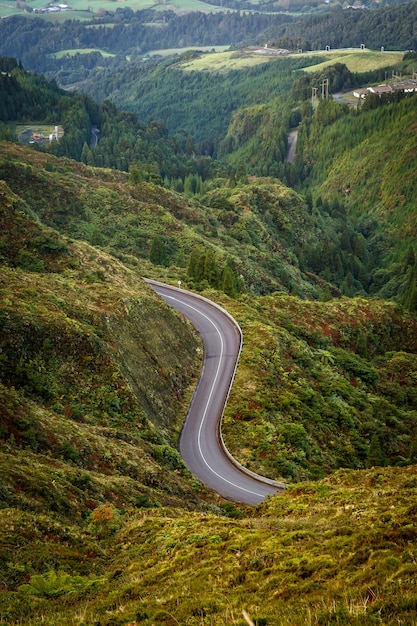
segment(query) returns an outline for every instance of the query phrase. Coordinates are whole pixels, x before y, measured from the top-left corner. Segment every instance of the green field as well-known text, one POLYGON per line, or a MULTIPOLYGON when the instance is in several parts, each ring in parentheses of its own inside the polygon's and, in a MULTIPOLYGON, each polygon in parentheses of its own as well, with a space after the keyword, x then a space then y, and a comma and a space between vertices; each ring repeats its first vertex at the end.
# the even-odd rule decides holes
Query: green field
POLYGON ((71 57, 77 54, 88 54, 94 52, 98 52, 104 57, 113 57, 117 55, 109 53, 97 48, 80 48, 78 49, 70 49, 64 50, 48 55, 55 58, 61 58, 67 56, 71 57))
POLYGON ((245 50, 233 51, 206 54, 196 59, 181 64, 181 69, 191 71, 200 71, 223 72, 231 70, 237 70, 268 62, 275 61, 279 58, 287 58, 287 56, 283 57, 278 57, 274 55, 269 56, 245 50))
POLYGON ((177 0, 174 2, 165 3, 161 2, 154 5, 153 8, 163 11, 167 10, 171 10, 177 13, 184 13, 194 11, 198 11, 207 13, 211 13, 225 11, 222 7, 211 5, 199 0, 177 0))
MULTIPOLYGON (((94 15, 103 10, 111 12, 115 12, 117 8, 122 8, 129 7, 134 11, 138 11, 150 8, 163 11, 167 10, 171 10, 179 14, 192 11, 211 12, 224 11, 221 7, 214 6, 198 0, 175 0, 175 2, 156 2, 149 0, 68 0, 68 4, 71 9, 70 11, 47 13, 27 13, 22 9, 17 9, 15 3, 5 3, 0 5, 0 18, 18 14, 22 14, 28 17, 41 17, 48 21, 56 21, 60 22, 71 19, 82 20, 93 19, 94 15)), ((33 9, 39 9, 44 7, 48 4, 47 0, 32 0, 29 6, 33 9)))
MULTIPOLYGON (((309 60, 313 56, 324 57, 323 61, 316 64, 306 66, 303 71, 316 72, 335 63, 344 63, 351 72, 364 72, 395 65, 400 62, 403 56, 403 52, 379 52, 366 49, 361 50, 351 48, 326 51, 320 51, 297 53, 297 57, 302 56, 309 60)), ((200 71, 223 72, 236 69, 241 69, 267 62, 277 62, 287 59, 289 55, 269 55, 261 54, 249 49, 250 50, 233 51, 202 55, 198 58, 186 62, 181 65, 181 69, 192 71, 200 71)))
MULTIPOLYGON (((352 49, 338 49, 327 51, 322 51, 314 52, 314 55, 323 56, 326 58, 323 62, 304 68, 308 72, 315 72, 325 68, 337 62, 345 64, 351 72, 363 72, 370 71, 389 66, 393 66, 401 61, 403 56, 403 52, 382 52, 365 49, 350 48, 352 49)), ((303 54, 302 56, 311 57, 312 52, 303 54)))
POLYGON ((7 17, 9 16, 23 13, 23 11, 19 9, 16 8, 16 6, 9 5, 5 4, 1 4, 3 5, 0 5, 0 18, 7 17))

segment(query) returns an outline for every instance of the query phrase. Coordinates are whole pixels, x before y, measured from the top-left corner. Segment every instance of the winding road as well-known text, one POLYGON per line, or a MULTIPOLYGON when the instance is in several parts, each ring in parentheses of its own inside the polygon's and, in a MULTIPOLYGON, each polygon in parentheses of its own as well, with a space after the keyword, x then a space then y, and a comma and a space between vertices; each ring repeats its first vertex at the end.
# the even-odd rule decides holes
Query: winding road
POLYGON ((171 306, 188 318, 202 338, 204 349, 204 354, 201 374, 192 398, 183 427, 180 439, 180 453, 191 472, 203 483, 225 498, 238 502, 253 505, 259 504, 268 496, 283 490, 285 485, 260 476, 241 466, 230 454, 224 445, 221 433, 221 420, 233 380, 242 345, 242 336, 239 326, 226 311, 214 303, 198 295, 154 281, 147 280, 153 289, 171 306))

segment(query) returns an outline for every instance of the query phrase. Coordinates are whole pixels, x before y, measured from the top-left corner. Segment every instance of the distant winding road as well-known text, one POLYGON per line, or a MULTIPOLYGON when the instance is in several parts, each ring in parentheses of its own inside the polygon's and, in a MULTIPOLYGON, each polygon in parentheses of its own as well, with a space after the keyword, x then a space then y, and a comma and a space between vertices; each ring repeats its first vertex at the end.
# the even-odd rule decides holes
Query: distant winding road
POLYGON ((285 485, 260 476, 242 467, 230 454, 225 447, 221 433, 221 420, 233 380, 242 344, 242 336, 239 326, 227 312, 213 302, 189 292, 154 281, 148 280, 153 289, 170 305, 189 319, 200 335, 204 345, 204 354, 201 374, 190 404, 183 427, 180 439, 180 453, 191 472, 203 483, 225 498, 250 505, 260 504, 269 495, 282 491, 285 485))
POLYGON ((286 158, 286 162, 293 163, 295 158, 296 148, 298 137, 298 129, 295 129, 291 130, 288 136, 288 150, 286 158))

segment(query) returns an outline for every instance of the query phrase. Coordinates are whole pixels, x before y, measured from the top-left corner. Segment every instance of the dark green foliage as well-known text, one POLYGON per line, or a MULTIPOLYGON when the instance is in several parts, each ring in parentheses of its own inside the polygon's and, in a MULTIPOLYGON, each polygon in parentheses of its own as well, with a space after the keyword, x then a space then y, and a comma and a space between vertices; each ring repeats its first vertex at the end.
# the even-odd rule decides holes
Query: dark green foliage
POLYGON ((195 288, 200 289, 206 285, 217 289, 232 297, 236 296, 242 288, 241 282, 238 277, 236 266, 230 257, 224 262, 219 261, 211 249, 201 251, 194 249, 191 254, 188 269, 188 276, 195 288))
MULTIPOLYGON (((42 77, 27 72, 20 67, 14 67, 11 71, 0 75, 0 122, 25 122, 33 120, 63 127, 64 135, 57 141, 35 147, 40 150, 47 151, 58 157, 62 156, 81 161, 88 165, 113 168, 125 171, 135 168, 131 175, 131 181, 136 182, 150 181, 159 185, 166 176, 171 179, 178 177, 184 178, 191 172, 198 173, 199 163, 192 158, 193 152, 188 141, 184 146, 178 139, 168 139, 166 128, 162 122, 152 119, 146 124, 141 123, 135 115, 128 113, 120 113, 108 100, 99 106, 85 96, 75 93, 69 94, 58 88, 55 83, 49 83, 42 77), (98 135, 98 142, 93 141, 92 128, 98 135)), ((16 140, 12 128, 2 125, 0 129, 0 138, 16 140)))
POLYGON ((337 9, 323 12, 313 15, 307 13, 283 28, 273 26, 264 33, 264 37, 274 40, 278 46, 295 49, 322 50, 327 46, 331 48, 360 47, 364 42, 369 48, 378 50, 383 44, 386 49, 401 50, 415 50, 415 34, 412 27, 412 20, 416 19, 417 9, 414 2, 405 2, 398 5, 386 6, 368 11, 342 10, 337 9))
MULTIPOLYGON (((375 384, 378 380, 378 373, 376 369, 369 364, 369 361, 365 360, 365 354, 358 355, 339 348, 331 348, 331 353, 335 359, 336 364, 351 375, 359 378, 371 386, 375 384)), ((362 342, 366 334, 362 331, 359 335, 362 342)))
POLYGON ((417 261, 413 259, 414 253, 409 252, 406 263, 406 281, 403 293, 401 297, 402 304, 409 310, 413 312, 417 312, 417 261))
POLYGON ((169 266, 169 260, 167 250, 165 245, 161 237, 153 238, 150 252, 149 257, 151 262, 158 265, 169 266))
POLYGON ((0 197, 1 201, 0 216, 0 263, 4 263, 14 267, 19 267, 26 271, 37 272, 54 271, 68 259, 68 247, 55 230, 43 228, 33 219, 33 215, 26 204, 17 197, 12 197, 3 181, 0 185, 0 197))
MULTIPOLYGON (((342 91, 347 91, 352 89, 361 83, 361 79, 356 75, 349 71, 345 64, 339 63, 335 63, 326 69, 326 73, 312 73, 302 76, 293 83, 292 91, 292 95, 295 101, 302 100, 310 100, 312 93, 312 88, 316 88, 318 94, 321 94, 321 85, 324 77, 328 80, 328 89, 330 94, 336 93, 342 91)), ((340 105, 338 108, 341 109, 340 105)))
POLYGON ((329 223, 329 217, 340 234, 338 244, 322 241, 304 255, 307 265, 324 278, 338 284, 343 294, 351 296, 361 292, 379 295, 383 297, 396 297, 412 311, 415 304, 415 275, 414 264, 407 256, 415 238, 414 201, 415 184, 412 174, 415 163, 414 126, 416 97, 414 95, 394 104, 387 104, 371 110, 339 109, 342 115, 335 115, 337 103, 320 103, 317 114, 302 121, 299 133, 301 142, 297 158, 305 165, 310 164, 308 175, 303 167, 304 189, 315 189, 316 207, 329 223), (397 139, 399 135, 406 138, 399 150, 397 139))
POLYGON ((81 577, 73 577, 63 572, 56 572, 52 570, 43 575, 39 574, 31 576, 29 583, 20 586, 19 590, 24 593, 47 598, 56 598, 62 595, 72 593, 78 588, 84 585, 86 581, 81 577))
POLYGON ((362 468, 378 464, 404 465, 409 457, 411 442, 415 438, 417 395, 415 390, 416 354, 415 320, 410 316, 398 323, 403 314, 387 303, 375 301, 342 299, 325 302, 301 302, 296 298, 274 295, 257 299, 256 323, 253 311, 240 305, 239 311, 245 342, 242 355, 243 369, 237 371, 237 386, 232 392, 233 408, 229 409, 223 431, 226 443, 242 464, 265 475, 281 476, 292 481, 302 478, 318 479, 327 468, 346 467, 362 468), (256 371, 256 376, 249 378, 250 370, 256 371), (363 347, 367 346, 358 355, 358 345, 363 347))
POLYGON ((369 450, 367 458, 367 466, 368 468, 376 466, 383 466, 387 463, 381 447, 380 437, 378 433, 374 433, 371 438, 369 450))
MULTIPOLYGON (((184 72, 175 65, 176 58, 162 61, 157 67, 149 66, 148 71, 144 71, 142 65, 132 65, 118 69, 111 79, 104 75, 90 84, 83 86, 93 98, 100 99, 95 89, 100 86, 101 94, 109 98, 120 108, 128 108, 136 113, 141 120, 162 119, 171 134, 177 134, 175 142, 179 149, 190 155, 190 135, 192 139, 194 150, 204 155, 216 156, 221 141, 221 152, 226 155, 239 144, 250 139, 260 118, 249 113, 243 125, 244 129, 226 136, 228 127, 236 111, 242 107, 273 101, 274 106, 266 107, 262 114, 267 121, 264 140, 269 165, 276 156, 285 152, 285 138, 282 134, 286 127, 289 113, 277 104, 278 98, 286 96, 290 89, 294 70, 305 65, 305 60, 290 58, 285 61, 278 72, 275 63, 267 63, 243 70, 235 70, 222 74, 207 72, 184 72), (113 85, 125 84, 122 94, 114 89, 113 85)), ((258 133, 262 138, 262 132, 258 129, 258 133)))

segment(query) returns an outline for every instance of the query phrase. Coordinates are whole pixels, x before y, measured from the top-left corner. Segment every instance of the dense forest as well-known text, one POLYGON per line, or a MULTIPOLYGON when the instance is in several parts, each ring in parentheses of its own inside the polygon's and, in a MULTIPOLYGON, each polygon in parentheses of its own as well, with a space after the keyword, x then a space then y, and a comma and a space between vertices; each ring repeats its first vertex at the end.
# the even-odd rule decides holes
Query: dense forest
POLYGON ((302 37, 311 44, 311 49, 324 49, 327 45, 333 48, 365 45, 373 49, 379 49, 383 46, 388 49, 413 50, 417 48, 416 34, 413 27, 417 10, 416 2, 411 2, 394 6, 389 6, 370 11, 352 10, 333 10, 320 15, 312 15, 292 21, 290 25, 285 24, 278 28, 273 25, 263 33, 264 37, 277 41, 281 45, 292 48, 297 39, 302 37))
POLYGON ((136 66, 128 66, 102 79, 97 85, 89 84, 88 90, 93 98, 99 99, 109 92, 117 106, 125 108, 128 102, 131 109, 142 119, 147 119, 151 116, 164 120, 171 133, 182 129, 189 133, 202 152, 211 155, 216 154, 220 140, 224 137, 233 114, 239 107, 284 97, 291 88, 294 71, 305 65, 305 60, 295 59, 289 59, 278 68, 275 64, 261 64, 245 71, 233 70, 221 75, 209 72, 182 72, 176 65, 174 60, 164 61, 146 75, 136 66), (122 91, 119 85, 125 85, 122 91))
MULTIPOLYGON (((147 164, 141 170, 141 178, 155 178, 160 181, 167 177, 172 179, 183 178, 199 171, 199 161, 191 158, 192 143, 185 132, 177 137, 168 137, 168 132, 162 122, 150 119, 147 124, 141 123, 135 115, 118 111, 114 105, 108 101, 98 106, 91 98, 80 94, 65 92, 39 75, 28 73, 12 59, 4 57, 0 60, 2 73, 0 77, 0 133, 3 138, 14 139, 13 124, 35 120, 47 124, 61 124, 64 129, 64 135, 59 142, 53 142, 47 146, 35 146, 57 156, 64 156, 102 167, 110 167, 126 171, 136 163, 147 164), (92 129, 97 127, 100 132, 100 141, 93 151, 91 147, 92 129)), ((207 169, 207 165, 201 164, 201 170, 207 169)))
MULTIPOLYGON (((108 100, 99 106, 87 97, 62 91, 39 76, 30 74, 9 59, 4 57, 0 87, 3 91, 3 137, 12 138, 10 120, 24 122, 31 107, 38 119, 63 125, 65 133, 61 140, 36 149, 60 156, 74 158, 90 166, 106 167, 128 172, 131 183, 150 181, 182 193, 204 206, 212 222, 209 231, 227 226, 235 241, 250 243, 257 249, 256 256, 266 272, 263 279, 242 257, 238 264, 247 284, 260 293, 267 292, 281 284, 290 292, 305 294, 305 279, 293 279, 294 267, 299 277, 310 272, 346 296, 369 294, 395 298, 414 309, 412 257, 415 233, 409 217, 414 193, 414 182, 405 174, 412 169, 413 140, 410 134, 414 118, 415 96, 389 103, 370 99, 359 109, 340 104, 332 100, 322 101, 314 115, 308 95, 315 78, 314 73, 290 83, 296 60, 289 60, 286 73, 277 74, 273 64, 266 64, 241 72, 236 71, 223 75, 191 73, 196 89, 189 91, 190 110, 181 104, 191 129, 203 116, 206 95, 216 86, 209 111, 215 112, 223 105, 223 113, 212 126, 211 140, 196 144, 192 134, 179 128, 176 135, 170 135, 162 122, 151 119, 144 125, 133 113, 121 113, 108 100), (264 251, 261 234, 266 226, 250 225, 241 213, 242 204, 256 208, 257 219, 268 220, 270 191, 253 192, 248 177, 253 175, 279 177, 300 191, 320 239, 305 239, 291 242, 296 261, 289 273, 267 258, 270 244, 264 251), (391 174, 382 188, 376 177, 370 186, 374 162, 380 158, 379 144, 395 146, 398 135, 411 138, 404 145, 394 167, 389 159, 386 165, 391 174), (298 125, 298 153, 293 164, 286 162, 288 130, 298 125), (376 147, 368 154, 369 164, 358 157, 364 143, 376 147), (100 139, 96 146, 91 143, 91 128, 98 128, 100 139), (248 184, 249 198, 243 202, 238 192, 248 184), (394 196, 399 206, 394 218, 389 212, 394 196), (329 172, 340 170, 333 183, 329 172), (229 211, 228 218, 217 213, 225 209, 229 211), (365 180, 368 192, 364 197, 362 191, 365 180), (398 227, 402 234, 400 242, 397 237, 398 227), (261 97, 266 104, 255 104, 261 97), (247 106, 238 108, 243 99, 247 106)), ((370 78, 353 74, 340 63, 328 72, 331 92, 370 78)), ((174 80, 179 72, 166 62, 154 88, 153 97, 160 96, 166 111, 167 104, 161 94, 183 87, 174 80)), ((179 246, 166 243, 163 251, 157 239, 153 255, 169 266, 179 255, 179 246)), ((205 117, 206 125, 200 124, 201 139, 209 136, 210 115, 205 117)), ((320 294, 327 290, 316 282, 312 293, 320 294)), ((414 56, 410 53, 403 64, 413 64, 414 56)), ((82 231, 88 240, 95 242, 86 231, 82 231)), ((187 89, 194 83, 184 79, 187 89)))

